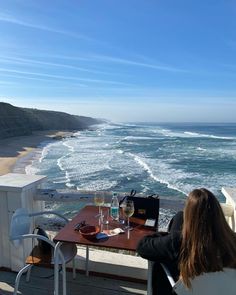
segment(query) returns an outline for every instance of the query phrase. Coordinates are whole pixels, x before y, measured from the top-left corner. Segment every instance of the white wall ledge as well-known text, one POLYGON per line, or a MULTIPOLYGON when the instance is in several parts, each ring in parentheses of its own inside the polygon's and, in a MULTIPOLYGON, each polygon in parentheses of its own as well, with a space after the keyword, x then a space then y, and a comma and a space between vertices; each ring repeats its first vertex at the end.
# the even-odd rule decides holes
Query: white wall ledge
POLYGON ((13 173, 9 173, 4 175, 0 176, 0 191, 17 192, 23 191, 25 188, 29 189, 34 187, 38 184, 42 182, 46 177, 47 176, 37 175, 30 175, 13 173))

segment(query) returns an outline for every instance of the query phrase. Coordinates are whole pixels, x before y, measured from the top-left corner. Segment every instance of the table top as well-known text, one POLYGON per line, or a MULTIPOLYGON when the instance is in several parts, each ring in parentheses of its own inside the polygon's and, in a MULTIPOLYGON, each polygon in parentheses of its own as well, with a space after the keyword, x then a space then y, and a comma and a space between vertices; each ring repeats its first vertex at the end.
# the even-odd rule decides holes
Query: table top
MULTIPOLYGON (((98 217, 95 216, 98 214, 98 207, 94 206, 86 206, 67 224, 63 227, 55 237, 53 241, 68 242, 84 245, 109 248, 127 250, 132 251, 136 251, 137 246, 141 238, 147 235, 155 233, 155 229, 145 226, 144 225, 145 220, 137 218, 131 217, 130 219, 130 223, 133 228, 130 232, 126 231, 123 233, 104 239, 96 240, 98 239, 90 240, 83 237, 79 232, 74 230, 75 225, 83 221, 90 225, 98 225, 98 217)), ((103 228, 106 229, 122 228, 122 225, 118 222, 110 219, 109 225, 103 225, 103 228)), ((104 209, 108 211, 108 208, 104 209)))

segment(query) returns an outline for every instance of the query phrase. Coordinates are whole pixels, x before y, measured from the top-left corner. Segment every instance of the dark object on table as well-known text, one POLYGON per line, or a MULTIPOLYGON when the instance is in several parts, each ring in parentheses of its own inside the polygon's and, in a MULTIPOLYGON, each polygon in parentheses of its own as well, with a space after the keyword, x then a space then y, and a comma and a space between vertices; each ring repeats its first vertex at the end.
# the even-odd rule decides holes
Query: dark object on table
POLYGON ((87 225, 83 226, 82 226, 79 231, 81 235, 85 238, 89 240, 93 240, 96 239, 97 232, 98 234, 100 230, 99 226, 87 225))
POLYGON ((85 226, 86 224, 85 220, 83 221, 82 221, 75 225, 74 228, 75 231, 79 231, 81 227, 85 226))
POLYGON ((135 190, 131 190, 130 195, 125 196, 120 202, 120 206, 122 206, 122 202, 125 202, 126 200, 130 200, 134 202, 134 206, 135 210, 133 216, 142 219, 151 219, 155 220, 154 225, 156 229, 158 225, 159 211, 159 196, 155 194, 145 197, 135 196, 136 192, 135 190))

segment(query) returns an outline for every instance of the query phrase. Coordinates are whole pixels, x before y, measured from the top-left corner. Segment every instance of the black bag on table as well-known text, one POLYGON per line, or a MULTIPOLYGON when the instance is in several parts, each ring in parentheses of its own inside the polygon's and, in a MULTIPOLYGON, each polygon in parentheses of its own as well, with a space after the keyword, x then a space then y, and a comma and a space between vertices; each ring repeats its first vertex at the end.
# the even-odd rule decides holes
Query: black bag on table
POLYGON ((147 220, 146 225, 148 225, 148 220, 153 220, 154 225, 149 225, 156 228, 158 227, 159 209, 159 196, 155 194, 145 197, 143 197, 135 196, 136 192, 135 190, 132 190, 130 194, 130 195, 125 196, 122 201, 121 199, 120 205, 126 200, 131 200, 134 202, 134 206, 135 210, 133 216, 139 218, 147 220))

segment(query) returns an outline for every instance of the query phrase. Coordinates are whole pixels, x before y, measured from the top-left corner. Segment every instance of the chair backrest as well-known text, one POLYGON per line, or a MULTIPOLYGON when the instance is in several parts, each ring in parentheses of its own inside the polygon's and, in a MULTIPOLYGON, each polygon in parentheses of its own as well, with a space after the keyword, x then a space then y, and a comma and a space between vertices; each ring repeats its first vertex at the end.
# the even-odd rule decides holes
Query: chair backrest
POLYGON ((236 295, 236 269, 225 268, 224 271, 205 273, 202 275, 196 277, 191 281, 192 289, 187 289, 180 280, 175 284, 173 288, 175 292, 179 295, 236 295))
POLYGON ((19 246, 21 242, 21 241, 20 237, 25 234, 29 234, 31 223, 28 211, 24 208, 18 208, 14 213, 12 216, 10 227, 10 239, 15 246, 19 246))

